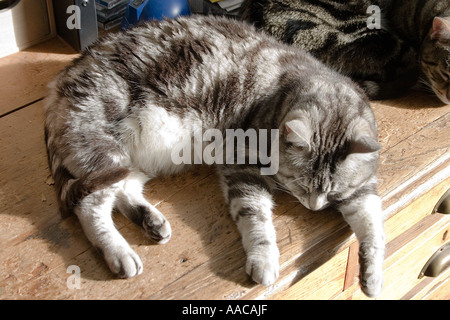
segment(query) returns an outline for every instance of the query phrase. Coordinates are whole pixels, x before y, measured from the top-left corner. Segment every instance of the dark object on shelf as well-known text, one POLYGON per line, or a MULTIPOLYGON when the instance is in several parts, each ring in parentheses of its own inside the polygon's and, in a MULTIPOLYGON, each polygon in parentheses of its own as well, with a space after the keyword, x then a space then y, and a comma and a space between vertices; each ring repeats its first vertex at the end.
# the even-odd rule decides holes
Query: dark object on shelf
POLYGON ((95 0, 52 0, 53 4, 56 28, 58 35, 78 51, 81 51, 97 40, 98 36, 97 21, 95 4, 95 0))
POLYGON ((130 0, 96 0, 96 7, 98 27, 104 30, 109 30, 116 27, 121 25, 122 20, 125 15, 129 1, 130 0))
POLYGON ((0 10, 8 8, 13 6, 20 0, 0 0, 0 10))
POLYGON ((192 13, 202 14, 207 15, 222 15, 232 17, 237 17, 240 12, 240 8, 237 9, 232 11, 228 11, 225 9, 221 8, 219 4, 217 2, 213 3, 212 3, 208 0, 188 0, 191 8, 192 13))

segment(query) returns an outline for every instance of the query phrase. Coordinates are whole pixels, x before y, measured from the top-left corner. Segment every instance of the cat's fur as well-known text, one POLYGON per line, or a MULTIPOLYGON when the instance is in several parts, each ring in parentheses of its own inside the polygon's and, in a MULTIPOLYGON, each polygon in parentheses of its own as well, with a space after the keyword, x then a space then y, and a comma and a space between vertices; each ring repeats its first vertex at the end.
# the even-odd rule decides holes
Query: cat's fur
POLYGON ((238 226, 247 256, 246 271, 257 282, 268 286, 276 280, 279 269, 275 230, 272 222, 273 190, 282 186, 309 208, 316 211, 333 204, 343 214, 360 241, 362 289, 369 295, 377 295, 382 289, 382 266, 385 248, 381 202, 376 191, 376 170, 378 159, 377 127, 374 117, 364 93, 348 79, 328 69, 307 53, 293 47, 285 45, 241 22, 211 17, 192 17, 151 23, 101 39, 54 80, 46 106, 45 133, 50 167, 58 194, 61 211, 75 211, 89 240, 103 255, 112 272, 124 277, 139 275, 143 269, 141 260, 115 228, 110 214, 114 207, 141 227, 149 237, 160 243, 167 242, 171 236, 170 224, 163 215, 142 196, 142 188, 148 180, 161 175, 177 173, 183 166, 174 164, 170 157, 174 146, 206 129, 279 129, 279 172, 273 176, 260 175, 260 165, 217 165, 231 216, 238 226))
POLYGON ((446 93, 450 90, 448 79, 450 58, 450 24, 439 23, 440 32, 434 32, 433 40, 429 33, 433 33, 432 23, 434 17, 450 17, 450 2, 446 0, 356 0, 349 1, 338 0, 246 0, 242 7, 242 18, 253 23, 259 28, 285 42, 307 50, 320 60, 335 70, 350 77, 361 85, 371 99, 384 99, 398 96, 417 82, 422 68, 424 79, 443 102, 448 103, 450 98, 446 93), (376 4, 381 10, 381 29, 369 29, 367 22, 373 12, 367 13, 367 8, 376 4))

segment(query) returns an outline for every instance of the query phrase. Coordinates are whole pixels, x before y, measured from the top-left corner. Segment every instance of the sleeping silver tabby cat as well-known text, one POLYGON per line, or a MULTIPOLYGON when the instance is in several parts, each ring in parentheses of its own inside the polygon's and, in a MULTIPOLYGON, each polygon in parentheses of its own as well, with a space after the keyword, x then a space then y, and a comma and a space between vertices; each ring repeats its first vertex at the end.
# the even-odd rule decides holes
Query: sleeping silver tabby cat
POLYGON ((114 208, 143 228, 146 235, 160 243, 166 243, 171 237, 171 227, 161 212, 147 201, 142 194, 143 186, 149 179, 178 172, 187 165, 173 163, 173 149, 199 133, 212 128, 224 132, 229 129, 279 130, 278 154, 278 171, 273 175, 261 175, 261 164, 217 164, 232 219, 236 222, 247 257, 246 272, 258 283, 269 285, 275 282, 279 273, 279 253, 272 219, 273 191, 281 186, 311 210, 320 210, 331 205, 337 208, 355 232, 360 244, 361 282, 364 292, 370 296, 378 295, 382 289, 385 243, 381 202, 376 190, 376 171, 380 146, 377 142, 377 128, 373 113, 362 90, 348 79, 330 70, 304 51, 283 44, 243 23, 222 18, 204 17, 190 17, 149 23, 102 39, 87 50, 54 80, 46 105, 45 134, 50 168, 54 179, 61 211, 76 213, 87 237, 103 256, 112 272, 122 277, 133 277, 144 271, 141 260, 114 226, 111 213, 114 208))

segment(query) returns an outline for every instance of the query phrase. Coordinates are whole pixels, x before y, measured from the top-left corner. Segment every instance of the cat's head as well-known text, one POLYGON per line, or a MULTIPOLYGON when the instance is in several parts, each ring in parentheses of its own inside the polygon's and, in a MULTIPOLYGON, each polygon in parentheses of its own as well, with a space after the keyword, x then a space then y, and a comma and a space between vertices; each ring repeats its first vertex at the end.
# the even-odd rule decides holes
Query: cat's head
POLYGON ((362 188, 377 180, 375 176, 378 162, 380 146, 377 141, 377 132, 375 119, 367 101, 363 99, 355 98, 359 108, 355 106, 351 99, 331 100, 327 103, 346 103, 346 107, 317 108, 313 106, 307 109, 294 110, 287 114, 280 128, 280 166, 276 177, 283 187, 299 200, 306 208, 313 210, 320 210, 349 198, 362 188))
POLYGON ((427 81, 434 92, 443 103, 450 104, 450 17, 443 18, 439 17, 434 18, 432 28, 428 37, 427 36, 422 45, 420 59, 422 69, 427 81))

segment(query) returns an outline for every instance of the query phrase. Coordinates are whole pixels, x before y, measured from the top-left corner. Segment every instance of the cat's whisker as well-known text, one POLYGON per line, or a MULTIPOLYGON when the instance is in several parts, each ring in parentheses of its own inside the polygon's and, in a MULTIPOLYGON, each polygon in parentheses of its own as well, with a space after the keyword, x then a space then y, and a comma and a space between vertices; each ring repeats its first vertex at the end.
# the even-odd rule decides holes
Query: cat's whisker
POLYGON ((294 183, 298 181, 300 181, 304 179, 303 177, 298 177, 300 178, 297 178, 286 183, 288 185, 294 183))

